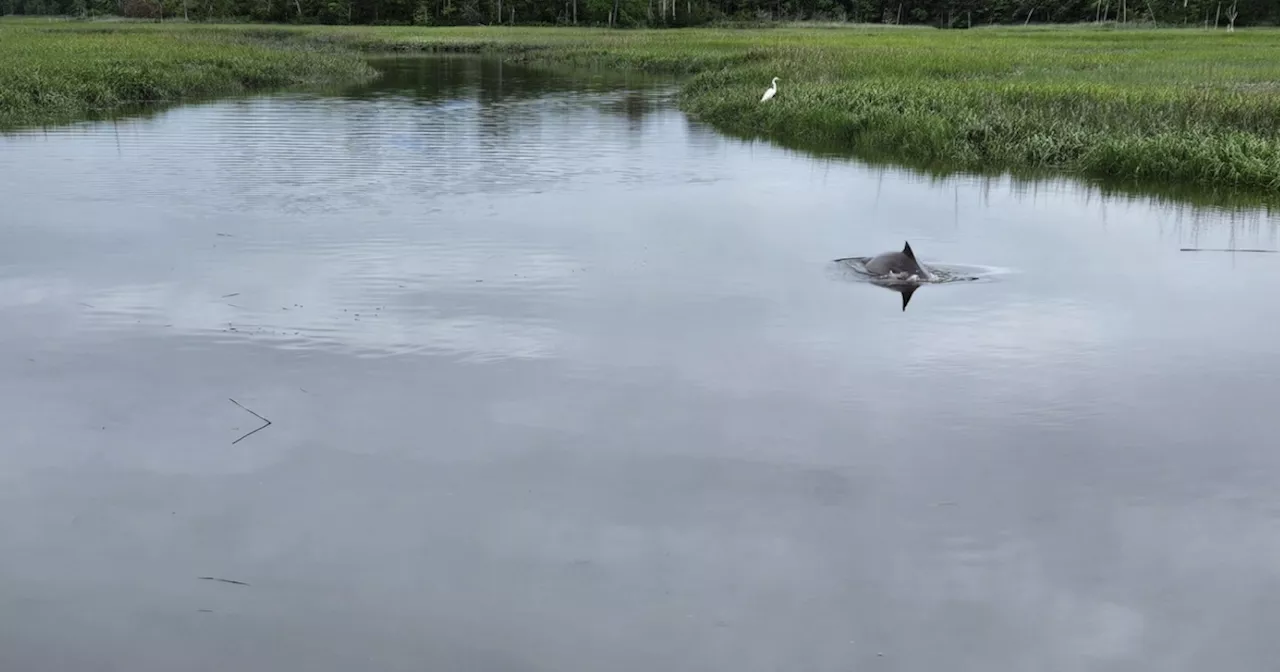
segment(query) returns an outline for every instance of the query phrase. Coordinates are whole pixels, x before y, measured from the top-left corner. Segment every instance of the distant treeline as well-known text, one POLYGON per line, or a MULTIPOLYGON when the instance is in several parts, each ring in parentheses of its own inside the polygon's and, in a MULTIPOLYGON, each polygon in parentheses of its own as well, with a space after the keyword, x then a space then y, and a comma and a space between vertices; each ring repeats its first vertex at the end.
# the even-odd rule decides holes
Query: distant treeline
POLYGON ((1280 20, 1280 0, 979 0, 0 0, 0 15, 118 16, 159 19, 220 20, 333 24, 460 25, 494 24, 545 25, 692 26, 719 21, 846 21, 866 23, 930 25, 945 29, 997 24, 1106 22, 1140 25, 1227 27, 1234 15, 1236 26, 1276 25, 1280 20))

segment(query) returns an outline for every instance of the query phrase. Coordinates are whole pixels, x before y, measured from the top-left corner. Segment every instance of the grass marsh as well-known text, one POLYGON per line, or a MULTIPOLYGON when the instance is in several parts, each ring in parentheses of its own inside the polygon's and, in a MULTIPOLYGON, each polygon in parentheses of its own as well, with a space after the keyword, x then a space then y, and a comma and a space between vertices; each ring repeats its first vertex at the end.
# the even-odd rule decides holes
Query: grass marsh
POLYGON ((288 48, 274 46, 253 35, 224 30, 214 31, 172 27, 157 29, 144 24, 16 21, 0 21, 0 129, 73 121, 128 105, 173 103, 188 99, 299 85, 357 80, 377 74, 360 56, 348 50, 323 49, 297 41, 288 48))
POLYGON ((1238 188, 1262 192, 1280 191, 1280 30, 1125 30, 1091 27, 942 30, 888 27, 646 30, 492 27, 466 28, 164 25, 125 23, 0 21, 0 127, 72 116, 79 110, 137 100, 166 99, 370 76, 356 52, 431 50, 499 52, 522 61, 686 74, 679 101, 684 111, 732 135, 768 139, 793 147, 896 156, 906 163, 956 170, 1040 171, 1119 180, 1238 188), (764 105, 758 99, 774 75, 780 78, 779 95, 764 105))

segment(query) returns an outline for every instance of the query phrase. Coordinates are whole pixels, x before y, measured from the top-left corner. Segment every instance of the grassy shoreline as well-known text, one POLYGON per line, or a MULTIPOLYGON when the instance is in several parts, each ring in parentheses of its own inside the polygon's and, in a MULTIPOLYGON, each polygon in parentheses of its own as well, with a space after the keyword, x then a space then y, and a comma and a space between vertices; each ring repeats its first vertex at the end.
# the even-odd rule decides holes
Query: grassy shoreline
POLYGON ((45 23, 0 21, 0 129, 17 121, 53 122, 90 106, 105 106, 129 100, 215 95, 300 84, 358 80, 371 75, 358 53, 445 50, 500 53, 525 62, 626 68, 686 75, 679 105, 692 116, 734 136, 770 139, 786 146, 893 155, 914 165, 938 165, 957 170, 1049 172, 1083 177, 1235 188, 1264 193, 1280 191, 1280 30, 1240 30, 1233 34, 1197 30, 995 29, 960 31, 881 27, 619 31, 559 28, 410 28, 171 25, 76 22, 45 23), (758 97, 773 76, 781 78, 779 96, 762 106, 758 97))
POLYGON ((140 105, 165 105, 190 100, 305 85, 359 81, 377 76, 362 56, 347 49, 329 48, 297 41, 288 47, 270 44, 249 32, 174 27, 161 29, 139 23, 0 21, 0 131, 35 126, 74 122, 121 108, 135 109, 140 105))

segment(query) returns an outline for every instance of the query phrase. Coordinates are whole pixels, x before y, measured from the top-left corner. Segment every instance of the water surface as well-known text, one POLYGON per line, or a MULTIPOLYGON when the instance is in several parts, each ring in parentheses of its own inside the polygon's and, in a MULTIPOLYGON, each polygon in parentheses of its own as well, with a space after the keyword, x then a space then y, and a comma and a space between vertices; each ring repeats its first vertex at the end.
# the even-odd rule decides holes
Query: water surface
POLYGON ((171 109, 151 117, 0 136, 0 425, 0 669, 27 672, 78 670, 842 670, 1263 670, 1280 658, 1280 460, 1275 433, 1280 384, 1280 254, 1181 252, 1180 247, 1278 248, 1275 219, 1263 211, 1182 207, 1164 200, 1108 196, 1066 181, 1017 184, 995 178, 938 180, 727 139, 674 110, 671 84, 617 73, 549 74, 471 58, 390 61, 382 81, 347 93, 260 96, 171 109), (922 260, 996 271, 977 281, 922 287, 903 312, 899 294, 843 273, 832 260, 898 249, 907 239, 922 260), (272 425, 236 443, 261 423, 229 399, 270 419, 272 425))

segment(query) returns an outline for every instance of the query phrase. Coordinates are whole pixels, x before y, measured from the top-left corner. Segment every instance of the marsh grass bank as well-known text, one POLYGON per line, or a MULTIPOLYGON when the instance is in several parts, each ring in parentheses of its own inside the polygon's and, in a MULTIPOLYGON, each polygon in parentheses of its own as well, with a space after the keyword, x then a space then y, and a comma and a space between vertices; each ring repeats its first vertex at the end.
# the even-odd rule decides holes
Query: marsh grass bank
POLYGON ((0 130, 79 120, 142 104, 159 105, 207 97, 294 86, 357 81, 377 75, 361 56, 345 49, 323 48, 293 39, 288 46, 271 43, 251 33, 222 30, 216 31, 177 27, 154 28, 143 24, 0 21, 0 130))
POLYGON ((0 125, 86 104, 180 95, 186 90, 247 89, 368 75, 351 52, 436 51, 497 52, 525 62, 686 74, 679 101, 684 111, 732 135, 770 139, 792 147, 895 156, 908 163, 957 170, 1022 170, 1151 183, 1176 183, 1271 192, 1280 191, 1280 31, 1122 30, 1096 28, 940 30, 892 27, 646 30, 493 27, 489 28, 170 26, 68 22, 36 25, 0 22, 0 125), (779 96, 764 105, 758 99, 774 75, 780 78, 779 96), (13 59, 15 32, 23 54, 13 59))

